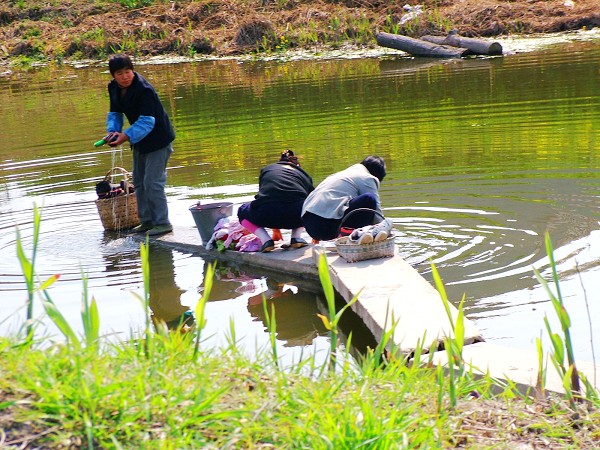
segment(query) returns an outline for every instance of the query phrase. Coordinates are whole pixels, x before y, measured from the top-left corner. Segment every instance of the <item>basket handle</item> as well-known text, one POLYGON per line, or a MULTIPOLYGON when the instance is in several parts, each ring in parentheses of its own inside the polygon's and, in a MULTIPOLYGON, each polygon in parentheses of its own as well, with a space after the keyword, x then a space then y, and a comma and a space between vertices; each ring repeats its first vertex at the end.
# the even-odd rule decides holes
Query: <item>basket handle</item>
POLYGON ((113 176, 122 175, 125 181, 125 190, 126 194, 130 193, 129 185, 132 184, 132 174, 125 169, 121 167, 115 166, 109 170, 106 174, 104 178, 105 181, 110 181, 113 176), (114 173, 119 172, 121 173, 114 173))
POLYGON ((114 173, 114 172, 118 171, 122 172, 119 174, 127 178, 131 178, 131 173, 129 172, 125 169, 121 167, 115 166, 108 171, 105 176, 105 180, 108 181, 112 176, 119 175, 114 173))
POLYGON ((338 235, 339 233, 343 227, 346 220, 347 219, 355 213, 358 212, 371 212, 379 216, 383 220, 386 218, 381 213, 376 210, 369 208, 356 208, 345 215, 342 219, 338 230, 338 235))

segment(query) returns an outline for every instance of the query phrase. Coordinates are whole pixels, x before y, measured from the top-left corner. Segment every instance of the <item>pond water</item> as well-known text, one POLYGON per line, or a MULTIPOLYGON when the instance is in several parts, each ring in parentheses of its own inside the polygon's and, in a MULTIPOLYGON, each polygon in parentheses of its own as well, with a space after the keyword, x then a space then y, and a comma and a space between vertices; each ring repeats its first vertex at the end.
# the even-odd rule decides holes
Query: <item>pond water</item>
MULTIPOLYGON (((174 122, 177 136, 169 165, 167 191, 172 222, 177 226, 194 226, 188 207, 197 201, 228 200, 238 206, 255 195, 259 168, 277 159, 280 150, 291 147, 316 182, 372 153, 384 157, 389 168, 380 192, 385 213, 394 221, 399 254, 431 282, 431 262, 438 268, 453 304, 465 296, 466 313, 488 341, 514 347, 535 349, 535 339, 544 333, 544 314, 558 328, 548 296, 534 275, 533 268, 550 275, 543 237, 548 230, 554 246, 562 293, 571 317, 577 358, 591 360, 599 355, 600 333, 592 334, 600 319, 600 34, 589 32, 549 39, 501 40, 507 54, 503 57, 456 60, 419 59, 383 49, 367 57, 256 61, 222 60, 136 65, 136 69, 154 84, 174 122)), ((51 297, 72 324, 78 326, 84 274, 100 308, 102 333, 126 338, 143 325, 143 310, 132 294, 143 292, 139 246, 131 237, 103 231, 95 204, 95 185, 112 166, 132 167, 129 149, 93 148, 92 143, 103 136, 109 76, 105 64, 49 67, 0 75, 0 125, 4 141, 0 158, 0 334, 14 333, 24 321, 26 291, 16 250, 17 228, 27 253, 31 255, 33 204, 43 208, 36 267, 41 280, 58 273, 61 277, 50 290, 51 297)), ((251 353, 267 346, 268 338, 260 299, 263 293, 276 307, 279 343, 284 358, 295 359, 305 353, 325 354, 329 342, 317 314, 324 302, 314 290, 291 278, 220 265, 206 313, 210 346, 234 339, 251 353)), ((205 262, 196 255, 150 245, 151 300, 155 314, 168 319, 195 305, 202 291, 205 262)), ((58 337, 58 332, 43 317, 41 304, 35 304, 40 334, 58 337)), ((369 344, 369 336, 351 323, 346 327, 359 335, 358 346, 369 344)))

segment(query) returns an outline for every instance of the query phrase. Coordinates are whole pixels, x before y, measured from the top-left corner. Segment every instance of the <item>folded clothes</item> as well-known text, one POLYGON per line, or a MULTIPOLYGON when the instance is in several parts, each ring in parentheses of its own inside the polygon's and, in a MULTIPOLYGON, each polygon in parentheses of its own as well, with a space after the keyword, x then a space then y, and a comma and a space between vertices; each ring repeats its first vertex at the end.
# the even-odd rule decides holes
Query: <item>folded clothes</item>
POLYGON ((360 245, 365 244, 382 241, 388 238, 391 233, 393 226, 391 219, 385 219, 376 224, 366 226, 353 230, 349 237, 349 241, 360 245))

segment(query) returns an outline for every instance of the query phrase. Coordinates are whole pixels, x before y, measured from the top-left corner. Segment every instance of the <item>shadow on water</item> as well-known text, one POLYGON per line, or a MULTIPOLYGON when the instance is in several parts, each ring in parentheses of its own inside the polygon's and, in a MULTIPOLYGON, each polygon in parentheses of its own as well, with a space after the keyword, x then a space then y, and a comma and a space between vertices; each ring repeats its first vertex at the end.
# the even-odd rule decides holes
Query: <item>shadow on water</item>
POLYGON ((148 258, 149 262, 149 307, 151 311, 151 316, 154 321, 164 322, 171 328, 180 321, 185 313, 191 310, 189 307, 182 305, 181 300, 182 295, 185 291, 178 286, 175 280, 175 266, 174 262, 173 251, 154 245, 150 245, 148 258))

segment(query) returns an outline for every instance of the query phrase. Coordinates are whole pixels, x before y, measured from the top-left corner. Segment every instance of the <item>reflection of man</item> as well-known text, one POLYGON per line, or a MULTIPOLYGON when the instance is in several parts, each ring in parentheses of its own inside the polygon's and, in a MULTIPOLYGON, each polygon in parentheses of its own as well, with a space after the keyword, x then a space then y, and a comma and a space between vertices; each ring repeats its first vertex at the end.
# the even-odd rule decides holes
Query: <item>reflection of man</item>
POLYGON ((175 283, 174 263, 172 250, 154 245, 149 245, 149 305, 152 312, 152 318, 155 324, 159 321, 165 322, 169 329, 175 329, 180 327, 189 326, 193 324, 194 319, 188 307, 181 304, 180 299, 183 292, 175 283))
POLYGON ((299 294, 296 286, 284 283, 276 284, 267 279, 267 289, 248 298, 248 310, 252 316, 267 324, 262 303, 264 297, 267 303, 268 314, 272 315, 272 309, 274 304, 276 324, 276 335, 279 340, 286 341, 285 346, 289 347, 310 345, 315 337, 322 335, 326 335, 327 331, 317 315, 318 310, 314 296, 299 294))

